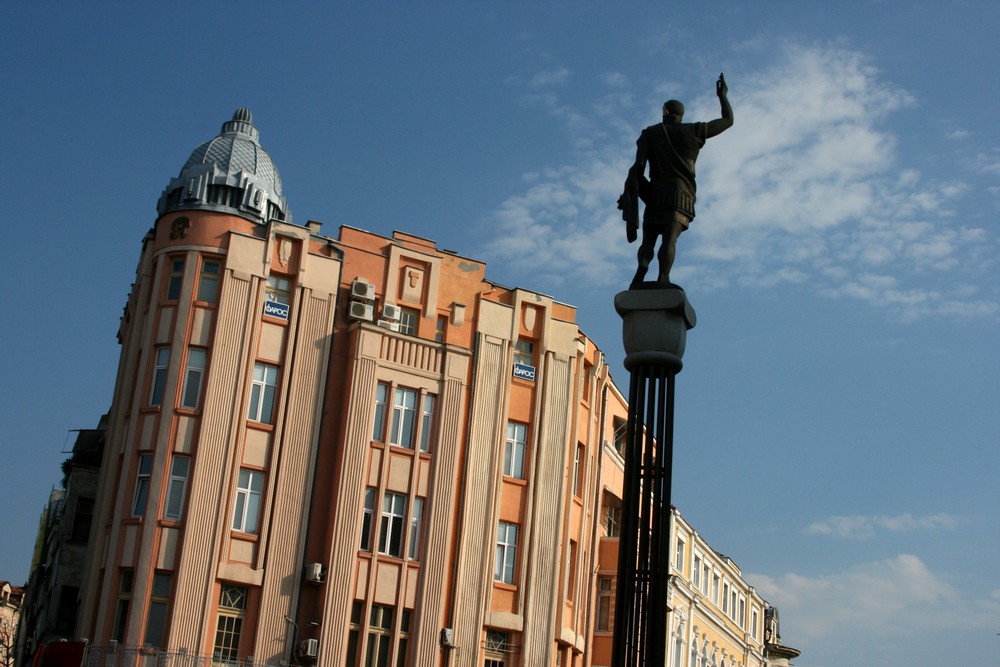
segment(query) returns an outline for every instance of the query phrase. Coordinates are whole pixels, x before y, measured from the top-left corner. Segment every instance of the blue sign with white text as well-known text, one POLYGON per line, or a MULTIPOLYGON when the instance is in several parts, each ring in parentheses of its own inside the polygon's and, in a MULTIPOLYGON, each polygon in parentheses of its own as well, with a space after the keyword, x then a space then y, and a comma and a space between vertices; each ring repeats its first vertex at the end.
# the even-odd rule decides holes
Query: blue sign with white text
POLYGON ((287 320, 289 315, 289 305, 267 300, 264 306, 263 314, 285 320, 287 320))
POLYGON ((533 382, 535 381, 535 377, 536 371, 534 366, 515 362, 513 370, 513 377, 533 382))

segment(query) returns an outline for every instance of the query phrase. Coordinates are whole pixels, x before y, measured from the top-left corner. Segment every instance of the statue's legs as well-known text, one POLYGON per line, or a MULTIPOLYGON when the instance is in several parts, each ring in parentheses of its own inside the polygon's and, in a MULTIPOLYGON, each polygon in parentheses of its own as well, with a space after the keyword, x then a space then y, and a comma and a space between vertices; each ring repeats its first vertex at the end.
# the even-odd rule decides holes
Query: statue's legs
POLYGON ((658 225, 652 225, 644 221, 642 232, 642 240, 638 249, 637 255, 638 267, 631 284, 631 288, 635 288, 643 282, 654 254, 655 244, 660 234, 658 225))
POLYGON ((657 282, 665 284, 670 284, 669 276, 676 254, 676 244, 680 235, 687 227, 690 222, 690 218, 679 212, 675 212, 674 218, 669 224, 669 232, 665 235, 657 256, 659 265, 659 273, 657 282))

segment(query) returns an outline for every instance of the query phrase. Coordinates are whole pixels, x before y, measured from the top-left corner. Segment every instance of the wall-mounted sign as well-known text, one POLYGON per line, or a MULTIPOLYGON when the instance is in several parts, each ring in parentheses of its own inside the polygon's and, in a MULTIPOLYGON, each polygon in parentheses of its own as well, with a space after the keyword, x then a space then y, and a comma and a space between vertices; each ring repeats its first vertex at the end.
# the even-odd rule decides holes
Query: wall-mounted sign
POLYGON ((513 370, 513 377, 529 381, 534 382, 536 373, 535 367, 527 364, 515 363, 513 370))
POLYGON ((289 315, 289 305, 267 300, 265 303, 263 313, 269 316, 285 320, 287 320, 289 315))

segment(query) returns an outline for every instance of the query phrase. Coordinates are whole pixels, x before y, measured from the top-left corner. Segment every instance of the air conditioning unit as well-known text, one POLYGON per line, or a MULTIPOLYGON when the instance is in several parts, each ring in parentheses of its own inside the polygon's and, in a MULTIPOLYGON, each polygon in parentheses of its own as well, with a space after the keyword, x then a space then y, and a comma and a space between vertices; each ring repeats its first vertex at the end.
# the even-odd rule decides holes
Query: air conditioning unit
POLYGON ((318 658, 319 642, 317 639, 305 639, 300 642, 298 653, 300 657, 309 658, 318 658))
POLYGON ((387 320, 399 321, 402 309, 398 306, 390 304, 384 304, 382 310, 382 317, 387 320))
POLYGON ((455 648, 454 639, 454 630, 451 628, 442 628, 440 635, 439 642, 442 647, 455 648))
POLYGON ((354 320, 373 321, 374 315, 374 308, 372 304, 353 300, 349 302, 348 311, 348 318, 354 320))
POLYGON ((322 563, 307 563, 304 567, 304 580, 309 583, 323 583, 324 579, 324 573, 322 563))
POLYGON ((379 319, 377 323, 380 327, 396 332, 400 332, 400 322, 396 321, 391 321, 384 319, 379 319))
POLYGON ((375 285, 367 282, 362 279, 355 279, 351 285, 351 298, 367 301, 373 301, 375 298, 375 285))

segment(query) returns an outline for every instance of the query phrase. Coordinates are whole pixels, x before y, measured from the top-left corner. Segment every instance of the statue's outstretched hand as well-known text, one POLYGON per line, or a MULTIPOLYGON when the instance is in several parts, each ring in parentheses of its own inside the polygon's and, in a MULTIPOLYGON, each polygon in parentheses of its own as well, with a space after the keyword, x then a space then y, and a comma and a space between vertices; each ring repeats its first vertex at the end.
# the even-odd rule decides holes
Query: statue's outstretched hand
POLYGON ((724 76, 721 72, 716 85, 717 95, 721 98, 727 97, 728 92, 728 87, 725 81, 724 76))

